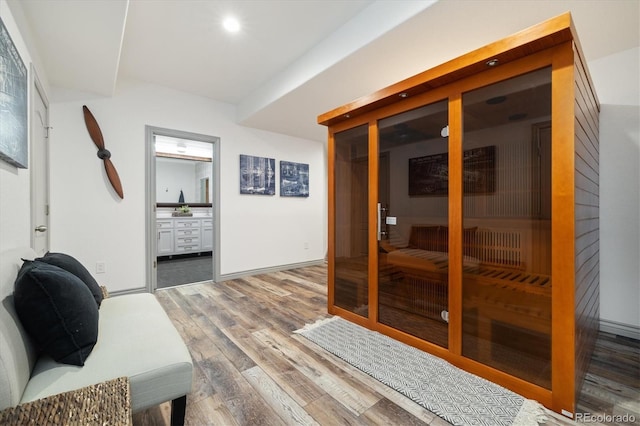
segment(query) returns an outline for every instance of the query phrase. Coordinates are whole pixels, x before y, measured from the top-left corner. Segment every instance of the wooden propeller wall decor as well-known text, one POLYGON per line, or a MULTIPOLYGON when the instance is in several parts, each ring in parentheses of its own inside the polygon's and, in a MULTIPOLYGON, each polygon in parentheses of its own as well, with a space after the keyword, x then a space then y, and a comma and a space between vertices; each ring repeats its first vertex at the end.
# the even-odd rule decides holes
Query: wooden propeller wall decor
POLYGON ((84 118, 87 129, 90 136, 93 141, 98 148, 97 156, 103 160, 107 176, 113 188, 120 198, 123 199, 123 191, 121 182, 115 167, 110 159, 111 155, 110 151, 106 149, 103 136, 99 126, 95 118, 86 105, 83 108, 84 118))

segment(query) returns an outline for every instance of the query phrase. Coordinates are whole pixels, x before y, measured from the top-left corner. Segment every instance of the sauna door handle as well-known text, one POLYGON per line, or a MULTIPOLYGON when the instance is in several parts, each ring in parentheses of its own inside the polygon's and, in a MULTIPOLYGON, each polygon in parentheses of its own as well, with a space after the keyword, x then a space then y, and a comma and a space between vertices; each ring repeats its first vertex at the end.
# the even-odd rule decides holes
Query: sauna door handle
POLYGON ((379 241, 388 233, 382 229, 383 223, 383 215, 387 215, 386 214, 387 209, 384 207, 382 207, 381 203, 377 203, 377 240, 379 241))

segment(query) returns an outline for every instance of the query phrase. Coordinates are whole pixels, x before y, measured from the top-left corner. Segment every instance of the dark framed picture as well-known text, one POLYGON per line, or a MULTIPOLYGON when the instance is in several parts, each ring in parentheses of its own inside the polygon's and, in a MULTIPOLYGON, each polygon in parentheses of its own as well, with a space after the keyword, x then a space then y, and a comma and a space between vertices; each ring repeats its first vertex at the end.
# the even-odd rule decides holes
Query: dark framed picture
POLYGON ((275 159, 245 155, 240 154, 240 194, 275 195, 275 159))
POLYGON ((284 161, 280 161, 280 196, 287 197, 309 197, 309 165, 304 163, 299 163, 284 161))
MULTIPOLYGON (((449 177, 448 164, 448 153, 444 153, 409 159, 409 196, 442 196, 448 194, 448 181, 449 177)), ((495 192, 495 146, 488 146, 464 151, 463 156, 463 185, 465 194, 485 194, 495 192)))
POLYGON ((28 77, 27 70, 1 18, 0 21, 0 159, 5 161, 19 168, 28 168, 28 131, 27 127, 28 119, 27 92, 28 77))

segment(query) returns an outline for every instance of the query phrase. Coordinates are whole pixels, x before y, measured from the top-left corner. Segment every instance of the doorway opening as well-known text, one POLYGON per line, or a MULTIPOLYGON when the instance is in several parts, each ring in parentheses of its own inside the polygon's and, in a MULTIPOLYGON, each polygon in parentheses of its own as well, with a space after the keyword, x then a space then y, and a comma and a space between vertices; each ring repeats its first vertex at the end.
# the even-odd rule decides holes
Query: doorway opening
POLYGON ((42 256, 49 250, 50 242, 49 199, 49 118, 49 103, 45 92, 35 70, 32 65, 30 73, 33 77, 32 86, 32 96, 31 143, 31 163, 30 167, 31 179, 31 245, 38 255, 42 256))
POLYGON ((217 266, 219 262, 219 221, 219 138, 212 136, 146 126, 147 165, 147 216, 148 242, 147 253, 148 287, 149 291, 190 283, 216 280, 218 275, 217 266))

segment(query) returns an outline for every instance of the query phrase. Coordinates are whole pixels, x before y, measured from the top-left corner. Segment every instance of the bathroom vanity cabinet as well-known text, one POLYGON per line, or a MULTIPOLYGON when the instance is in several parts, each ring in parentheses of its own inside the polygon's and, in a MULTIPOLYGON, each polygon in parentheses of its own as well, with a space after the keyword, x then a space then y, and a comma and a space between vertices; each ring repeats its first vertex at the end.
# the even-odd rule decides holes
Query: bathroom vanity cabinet
POLYGON ((156 220, 157 234, 157 256, 166 256, 204 252, 209 252, 213 250, 213 227, 212 218, 208 217, 158 217, 156 220))

